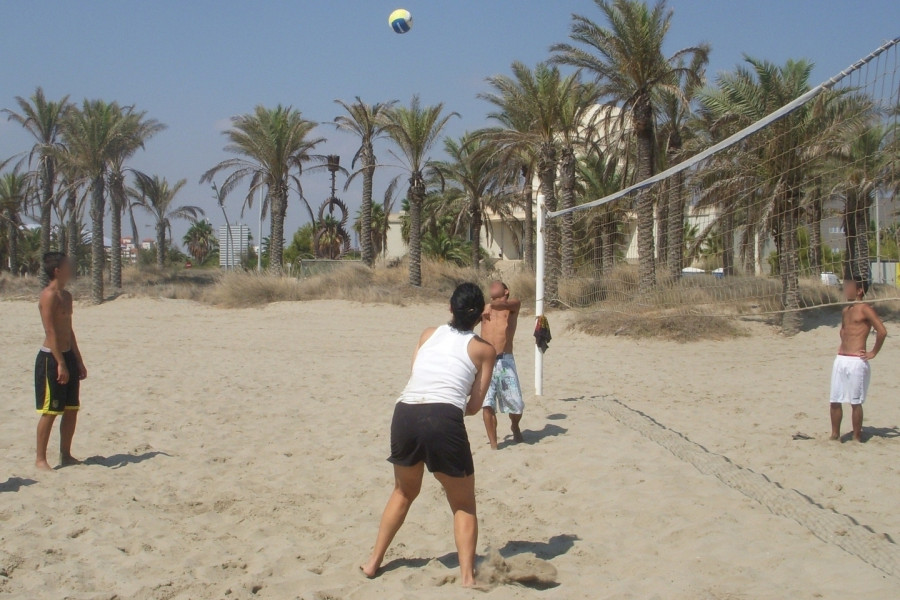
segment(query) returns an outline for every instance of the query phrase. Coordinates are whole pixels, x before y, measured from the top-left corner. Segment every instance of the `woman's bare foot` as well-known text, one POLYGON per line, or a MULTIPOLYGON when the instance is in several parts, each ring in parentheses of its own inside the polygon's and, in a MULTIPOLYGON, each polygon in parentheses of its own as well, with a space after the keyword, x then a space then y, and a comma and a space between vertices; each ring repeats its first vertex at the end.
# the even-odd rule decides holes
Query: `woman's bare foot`
POLYGON ((829 440, 834 441, 839 441, 840 439, 840 435, 832 434, 829 439, 829 440))
POLYGON ((46 460, 47 459, 37 460, 35 463, 36 468, 43 471, 52 471, 52 468, 46 460))
POLYGON ((361 572, 368 578, 374 578, 377 574, 380 565, 372 559, 370 558, 368 562, 364 565, 361 565, 360 568, 361 572))
POLYGON ((462 586, 468 588, 472 588, 477 587, 477 583, 475 577, 474 572, 469 572, 471 573, 461 575, 461 582, 460 582, 462 586))

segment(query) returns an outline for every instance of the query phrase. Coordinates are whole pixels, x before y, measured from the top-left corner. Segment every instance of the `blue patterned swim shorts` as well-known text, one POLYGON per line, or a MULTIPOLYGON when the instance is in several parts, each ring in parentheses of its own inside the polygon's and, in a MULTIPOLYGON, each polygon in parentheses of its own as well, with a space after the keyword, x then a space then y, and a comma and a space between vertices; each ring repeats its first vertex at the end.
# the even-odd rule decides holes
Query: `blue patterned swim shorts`
POLYGON ((490 386, 484 400, 483 408, 490 408, 497 412, 512 414, 522 414, 524 409, 524 402, 517 373, 515 361, 512 354, 506 353, 499 355, 495 363, 490 386))

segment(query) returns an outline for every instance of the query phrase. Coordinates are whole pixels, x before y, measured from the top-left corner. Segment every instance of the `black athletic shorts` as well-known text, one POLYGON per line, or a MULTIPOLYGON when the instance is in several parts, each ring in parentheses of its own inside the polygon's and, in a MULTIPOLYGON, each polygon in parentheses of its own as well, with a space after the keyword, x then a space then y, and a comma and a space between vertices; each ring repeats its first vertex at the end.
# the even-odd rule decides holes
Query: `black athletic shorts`
POLYGON ((38 353, 35 366, 35 379, 36 409, 40 414, 61 415, 66 410, 78 410, 80 406, 79 396, 80 384, 78 362, 73 351, 64 352, 63 355, 69 374, 68 384, 58 384, 58 363, 52 354, 42 349, 38 353))
POLYGON ((388 461, 396 465, 411 467, 423 461, 430 472, 444 474, 454 477, 462 477, 474 474, 474 465, 463 417, 463 412, 458 407, 445 403, 423 404, 409 404, 398 402, 395 406, 391 427, 391 455, 388 461))

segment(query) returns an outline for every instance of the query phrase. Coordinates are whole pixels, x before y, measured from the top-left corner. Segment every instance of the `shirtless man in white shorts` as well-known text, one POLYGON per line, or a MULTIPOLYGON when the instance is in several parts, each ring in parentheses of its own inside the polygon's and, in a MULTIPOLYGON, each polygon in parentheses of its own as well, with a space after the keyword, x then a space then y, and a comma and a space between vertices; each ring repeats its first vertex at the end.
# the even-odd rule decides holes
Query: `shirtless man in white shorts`
POLYGON ((885 327, 873 308, 862 301, 868 286, 862 280, 846 279, 843 287, 846 299, 855 303, 843 309, 840 334, 841 342, 833 367, 831 383, 830 406, 830 414, 832 427, 831 440, 839 440, 844 403, 851 403, 852 415, 853 440, 862 442, 863 405, 865 401, 870 379, 870 368, 869 361, 875 357, 881 349, 887 334, 885 327), (876 330, 876 341, 871 351, 867 351, 867 339, 872 329, 876 330))

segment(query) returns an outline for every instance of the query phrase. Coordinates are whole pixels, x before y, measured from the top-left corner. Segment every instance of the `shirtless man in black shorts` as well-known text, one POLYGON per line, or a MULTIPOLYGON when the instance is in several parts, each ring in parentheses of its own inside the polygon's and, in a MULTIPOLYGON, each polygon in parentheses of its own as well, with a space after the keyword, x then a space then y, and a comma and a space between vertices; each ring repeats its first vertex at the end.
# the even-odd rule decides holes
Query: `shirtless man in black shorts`
POLYGON ((40 416, 37 428, 36 467, 43 470, 51 470, 47 457, 47 449, 53 424, 57 416, 62 415, 60 430, 60 462, 63 466, 79 463, 71 454, 71 446, 76 426, 77 412, 80 408, 79 391, 80 380, 88 377, 72 326, 73 303, 72 296, 65 288, 72 275, 71 263, 64 253, 51 252, 44 255, 43 268, 50 282, 40 295, 39 309, 45 333, 43 345, 37 356, 35 370, 36 408, 40 416))

